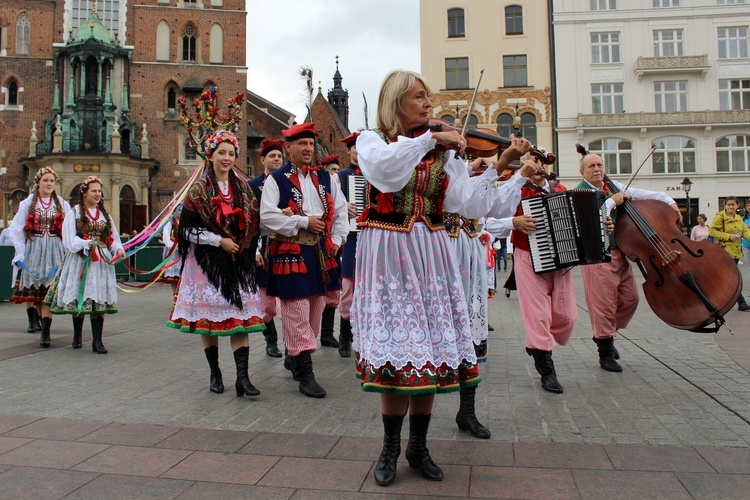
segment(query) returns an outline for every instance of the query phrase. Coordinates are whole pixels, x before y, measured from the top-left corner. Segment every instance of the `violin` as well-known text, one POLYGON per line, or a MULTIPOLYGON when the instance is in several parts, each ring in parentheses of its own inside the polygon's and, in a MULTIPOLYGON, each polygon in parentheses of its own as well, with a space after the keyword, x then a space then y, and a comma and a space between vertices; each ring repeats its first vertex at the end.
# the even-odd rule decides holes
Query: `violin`
MULTIPOLYGON (((493 156, 506 149, 512 144, 511 140, 501 136, 495 130, 487 129, 469 128, 466 133, 466 137, 467 145, 464 151, 471 155, 484 158, 493 156)), ((412 131, 414 137, 420 136, 428 131, 435 132, 447 132, 456 131, 460 133, 462 130, 443 120, 433 118, 426 124, 417 128, 412 131)), ((547 153, 533 145, 529 153, 536 157, 544 164, 553 164, 556 160, 556 156, 552 153, 547 153)), ((445 147, 438 146, 436 150, 441 151, 445 151, 445 147)))

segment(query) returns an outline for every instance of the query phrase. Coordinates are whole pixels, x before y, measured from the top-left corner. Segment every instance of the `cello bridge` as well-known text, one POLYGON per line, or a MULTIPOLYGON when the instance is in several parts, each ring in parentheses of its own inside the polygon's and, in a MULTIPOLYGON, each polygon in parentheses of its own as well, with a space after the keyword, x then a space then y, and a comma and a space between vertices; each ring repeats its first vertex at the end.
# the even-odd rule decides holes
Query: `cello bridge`
POLYGON ((665 266, 669 265, 673 263, 678 259, 681 254, 681 252, 677 250, 671 250, 670 252, 665 255, 662 261, 662 265, 665 266))

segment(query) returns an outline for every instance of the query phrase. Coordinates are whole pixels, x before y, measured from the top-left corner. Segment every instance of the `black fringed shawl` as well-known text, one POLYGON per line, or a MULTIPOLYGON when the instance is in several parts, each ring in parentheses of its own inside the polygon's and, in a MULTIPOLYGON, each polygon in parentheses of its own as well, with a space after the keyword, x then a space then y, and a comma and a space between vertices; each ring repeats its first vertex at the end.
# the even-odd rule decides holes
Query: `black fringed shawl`
POLYGON ((197 181, 191 188, 185 201, 178 232, 178 243, 183 266, 191 245, 189 239, 190 235, 198 236, 195 248, 195 257, 198 264, 210 282, 228 302, 241 310, 243 309, 240 290, 256 292, 255 256, 259 231, 259 219, 258 202, 249 186, 230 171, 230 181, 234 195, 230 215, 223 215, 219 209, 221 200, 218 195, 218 189, 210 176, 205 176, 197 181), (233 255, 220 248, 200 242, 200 232, 206 230, 230 238, 241 247, 239 252, 233 255))

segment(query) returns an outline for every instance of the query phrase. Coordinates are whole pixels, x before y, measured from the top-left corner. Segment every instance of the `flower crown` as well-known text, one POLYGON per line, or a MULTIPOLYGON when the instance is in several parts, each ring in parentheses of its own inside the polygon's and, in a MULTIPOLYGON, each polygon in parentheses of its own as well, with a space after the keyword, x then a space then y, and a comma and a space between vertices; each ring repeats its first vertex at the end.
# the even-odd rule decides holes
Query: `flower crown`
POLYGON ((204 149, 206 156, 211 156, 222 142, 229 142, 234 146, 235 152, 235 157, 239 158, 240 149, 239 144, 235 136, 226 130, 218 130, 206 139, 204 149))
POLYGON ((38 184, 42 177, 46 174, 52 174, 56 180, 58 179, 58 175, 55 170, 51 167, 50 166, 47 166, 40 168, 37 172, 34 178, 35 185, 36 184, 38 184))
MULTIPOLYGON (((222 113, 219 109, 218 98, 219 89, 212 84, 203 92, 199 98, 191 101, 195 111, 191 114, 188 110, 188 103, 184 96, 179 96, 178 100, 180 109, 181 120, 186 129, 190 143, 199 155, 203 156, 207 149, 207 140, 214 135, 214 131, 224 130, 235 133, 239 128, 239 124, 242 119, 242 109, 244 102, 244 92, 240 93, 226 101, 227 111, 222 113)), ((239 153, 237 144, 237 153, 239 153)))
POLYGON ((101 186, 102 182, 101 179, 96 176, 91 175, 93 176, 89 176, 81 183, 80 188, 80 192, 82 193, 86 191, 88 187, 88 185, 92 182, 99 183, 101 186))

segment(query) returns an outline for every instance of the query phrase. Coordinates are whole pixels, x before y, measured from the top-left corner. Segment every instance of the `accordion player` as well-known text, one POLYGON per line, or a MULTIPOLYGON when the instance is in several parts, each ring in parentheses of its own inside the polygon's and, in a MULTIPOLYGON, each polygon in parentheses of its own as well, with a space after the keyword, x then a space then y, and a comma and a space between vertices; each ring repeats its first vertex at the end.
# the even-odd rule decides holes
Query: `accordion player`
POLYGON ((581 264, 592 264, 610 261, 609 238, 606 225, 607 215, 604 204, 606 197, 603 191, 588 189, 574 189, 551 194, 521 199, 522 212, 536 219, 536 230, 528 234, 530 250, 534 272, 539 274, 581 264))

